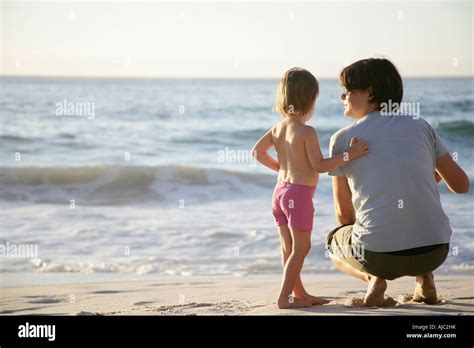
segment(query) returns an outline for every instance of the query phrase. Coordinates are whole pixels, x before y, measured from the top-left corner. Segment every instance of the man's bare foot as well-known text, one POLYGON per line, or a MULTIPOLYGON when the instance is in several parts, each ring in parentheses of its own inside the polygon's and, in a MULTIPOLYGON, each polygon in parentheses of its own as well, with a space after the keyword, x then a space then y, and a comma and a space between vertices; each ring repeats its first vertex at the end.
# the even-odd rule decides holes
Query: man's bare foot
POLYGON ((311 307, 311 303, 302 300, 297 298, 292 297, 288 297, 290 298, 278 299, 277 303, 277 307, 280 309, 285 309, 302 308, 306 308, 311 307))
POLYGON ((385 279, 379 278, 374 276, 370 279, 368 288, 365 296, 364 301, 365 306, 369 307, 376 306, 380 307, 383 306, 384 298, 384 294, 387 288, 387 283, 385 279))
POLYGON ((421 276, 416 276, 416 284, 414 293, 413 297, 413 301, 419 302, 423 302, 427 304, 434 304, 438 303, 437 291, 435 286, 434 277, 432 273, 428 273, 421 276))
POLYGON ((331 301, 326 299, 314 296, 311 295, 306 293, 307 294, 298 295, 300 294, 295 294, 295 298, 296 298, 309 303, 312 305, 322 305, 330 303, 331 301))

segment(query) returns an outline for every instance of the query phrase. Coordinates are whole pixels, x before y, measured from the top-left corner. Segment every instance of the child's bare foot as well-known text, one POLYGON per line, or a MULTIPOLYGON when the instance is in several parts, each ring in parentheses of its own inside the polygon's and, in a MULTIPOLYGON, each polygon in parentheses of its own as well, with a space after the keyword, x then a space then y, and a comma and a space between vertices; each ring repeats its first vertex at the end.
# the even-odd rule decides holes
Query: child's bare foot
POLYGON ((312 305, 322 305, 330 303, 331 301, 326 299, 310 295, 311 294, 304 294, 300 296, 295 294, 295 298, 296 298, 309 303, 312 305))
POLYGON ((419 302, 423 302, 427 304, 434 304, 438 303, 437 293, 434 281, 434 277, 432 273, 429 273, 424 275, 416 277, 416 285, 413 297, 413 301, 419 302))
POLYGON ((311 303, 302 300, 297 298, 292 297, 288 297, 290 298, 278 299, 277 303, 277 307, 280 309, 304 308, 311 307, 311 303))
POLYGON ((365 306, 370 307, 375 306, 382 307, 384 300, 384 294, 387 287, 387 283, 384 279, 376 277, 371 277, 366 295, 364 299, 365 306))

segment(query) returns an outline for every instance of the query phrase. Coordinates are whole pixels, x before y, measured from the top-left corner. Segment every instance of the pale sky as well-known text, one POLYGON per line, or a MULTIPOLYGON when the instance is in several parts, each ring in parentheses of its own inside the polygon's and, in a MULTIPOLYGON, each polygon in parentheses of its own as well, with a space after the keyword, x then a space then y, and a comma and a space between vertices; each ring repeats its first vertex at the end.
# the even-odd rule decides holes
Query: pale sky
POLYGON ((375 56, 386 56, 394 62, 403 76, 473 76, 473 2, 465 1, 383 2, 358 1, 302 2, 285 1, 277 2, 202 2, 121 2, 101 1, 85 2, 1 1, 1 73, 7 75, 138 77, 237 77, 244 78, 265 77, 276 78, 289 68, 295 66, 305 67, 320 77, 336 77, 341 68, 359 59, 375 56))

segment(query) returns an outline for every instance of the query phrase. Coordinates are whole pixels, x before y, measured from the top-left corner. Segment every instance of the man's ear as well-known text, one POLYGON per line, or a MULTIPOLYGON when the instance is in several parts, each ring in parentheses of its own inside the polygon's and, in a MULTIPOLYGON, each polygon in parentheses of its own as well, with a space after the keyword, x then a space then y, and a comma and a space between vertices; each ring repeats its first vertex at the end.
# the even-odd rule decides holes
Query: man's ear
POLYGON ((373 90, 372 86, 369 86, 369 89, 368 87, 367 91, 369 95, 369 102, 373 103, 372 102, 373 96, 373 90))

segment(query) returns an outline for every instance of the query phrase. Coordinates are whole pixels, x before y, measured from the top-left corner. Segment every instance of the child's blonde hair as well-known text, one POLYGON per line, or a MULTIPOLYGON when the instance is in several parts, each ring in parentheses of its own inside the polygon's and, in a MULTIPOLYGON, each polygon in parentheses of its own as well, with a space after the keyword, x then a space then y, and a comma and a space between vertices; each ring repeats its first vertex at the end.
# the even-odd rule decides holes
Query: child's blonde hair
POLYGON ((319 84, 317 78, 308 71, 302 68, 294 67, 286 72, 279 84, 275 104, 275 111, 286 117, 298 117, 306 115, 312 108, 317 96, 319 93, 319 84))

